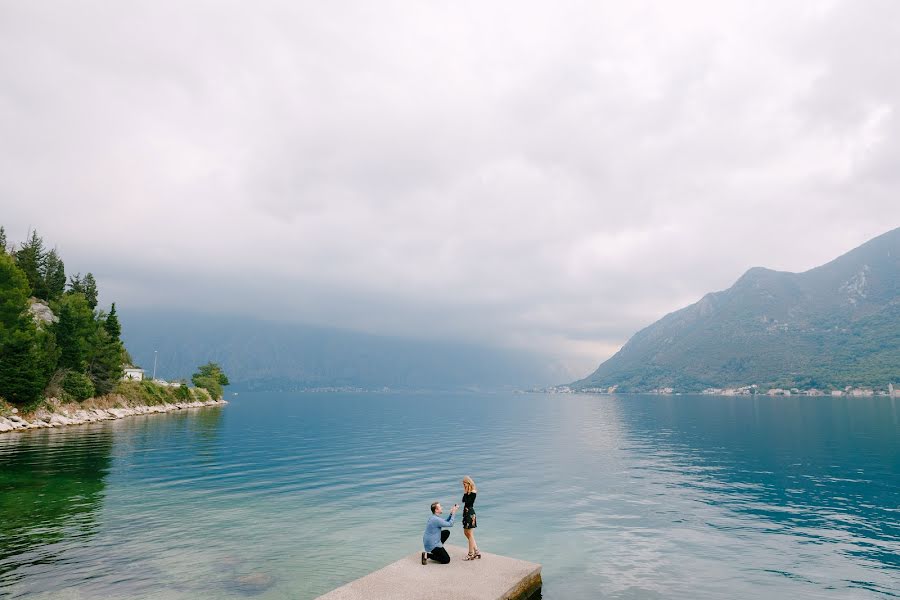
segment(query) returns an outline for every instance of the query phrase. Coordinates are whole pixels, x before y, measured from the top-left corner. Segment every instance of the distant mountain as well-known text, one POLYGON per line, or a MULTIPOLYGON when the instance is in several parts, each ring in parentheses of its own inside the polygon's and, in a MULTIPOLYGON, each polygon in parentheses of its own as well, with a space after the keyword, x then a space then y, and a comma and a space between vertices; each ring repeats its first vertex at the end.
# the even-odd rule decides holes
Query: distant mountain
POLYGON ((220 316, 170 311, 120 311, 124 340, 134 360, 151 375, 155 349, 157 353, 157 377, 171 380, 189 378, 197 366, 211 360, 220 363, 234 385, 231 389, 288 390, 330 387, 441 389, 496 389, 547 384, 559 380, 560 372, 552 369, 546 359, 526 352, 441 341, 426 341, 386 337, 333 329, 231 316, 220 316))
POLYGON ((623 348, 588 377, 571 385, 576 388, 619 386, 616 391, 646 391, 670 386, 677 391, 698 391, 708 387, 726 387, 756 384, 765 387, 840 388, 849 385, 887 387, 888 382, 900 383, 900 227, 882 235, 824 265, 802 273, 779 272, 763 268, 751 268, 728 290, 707 294, 699 302, 668 315, 634 335, 623 348))

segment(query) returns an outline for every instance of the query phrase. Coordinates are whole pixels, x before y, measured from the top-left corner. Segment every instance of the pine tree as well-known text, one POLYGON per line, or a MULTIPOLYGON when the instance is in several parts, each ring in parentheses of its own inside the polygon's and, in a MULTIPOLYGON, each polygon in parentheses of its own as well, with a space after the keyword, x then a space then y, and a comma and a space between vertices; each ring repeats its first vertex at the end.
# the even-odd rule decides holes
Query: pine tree
POLYGON ((92 273, 89 272, 84 276, 83 283, 84 288, 83 293, 91 309, 96 309, 98 302, 98 290, 96 282, 92 273))
POLYGON ((112 303, 110 312, 107 316, 104 323, 104 327, 109 334, 111 338, 118 341, 121 336, 121 326, 117 316, 115 303, 112 303))
POLYGON ((86 371, 92 347, 92 341, 97 328, 93 312, 83 294, 66 294, 60 301, 59 320, 52 328, 55 335, 60 354, 58 363, 61 368, 71 369, 80 372, 86 371))
POLYGON ((106 394, 112 392, 116 384, 122 377, 127 354, 120 340, 121 328, 116 312, 115 304, 113 304, 109 313, 103 320, 94 339, 94 346, 88 371, 98 394, 106 394))
POLYGON ((26 314, 30 292, 26 276, 17 266, 12 257, 6 254, 0 254, 0 345, 4 340, 5 336, 20 326, 20 322, 26 314))
POLYGON ((47 299, 46 287, 43 277, 45 258, 46 258, 43 245, 43 240, 38 235, 36 230, 32 230, 30 239, 26 242, 22 243, 19 249, 14 254, 17 266, 25 273, 34 296, 43 299, 47 299))
POLYGON ((66 293, 79 293, 84 294, 84 286, 82 278, 80 273, 78 273, 70 277, 68 286, 70 286, 66 293))
POLYGON ((64 264, 58 254, 57 250, 53 248, 45 257, 43 272, 44 286, 47 291, 47 300, 57 300, 62 296, 65 290, 66 282, 66 278, 64 264))
POLYGON ((12 257, 4 253, 0 257, 0 397, 20 405, 28 405, 40 399, 49 379, 49 374, 55 365, 55 348, 52 337, 43 332, 37 330, 28 310, 28 301, 30 290, 25 273, 17 267, 12 257))
POLYGON ((45 349, 52 345, 45 332, 38 331, 30 319, 24 319, 19 327, 10 334, 0 349, 0 395, 8 401, 21 406, 32 405, 42 399, 51 371, 50 359, 45 349))
POLYGON ((88 370, 88 374, 98 394, 103 395, 112 392, 116 384, 123 377, 123 347, 120 341, 110 335, 105 326, 97 328, 88 370))

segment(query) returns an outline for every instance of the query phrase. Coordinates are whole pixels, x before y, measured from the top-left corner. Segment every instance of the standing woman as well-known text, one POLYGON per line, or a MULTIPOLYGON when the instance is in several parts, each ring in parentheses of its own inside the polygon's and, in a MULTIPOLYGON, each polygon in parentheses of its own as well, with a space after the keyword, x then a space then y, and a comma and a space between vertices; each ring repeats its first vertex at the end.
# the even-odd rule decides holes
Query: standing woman
POLYGON ((464 534, 468 541, 468 555, 463 560, 481 559, 481 555, 478 549, 474 536, 474 530, 477 526, 476 517, 474 506, 477 490, 471 477, 465 476, 462 481, 464 492, 462 503, 464 504, 462 522, 464 534))

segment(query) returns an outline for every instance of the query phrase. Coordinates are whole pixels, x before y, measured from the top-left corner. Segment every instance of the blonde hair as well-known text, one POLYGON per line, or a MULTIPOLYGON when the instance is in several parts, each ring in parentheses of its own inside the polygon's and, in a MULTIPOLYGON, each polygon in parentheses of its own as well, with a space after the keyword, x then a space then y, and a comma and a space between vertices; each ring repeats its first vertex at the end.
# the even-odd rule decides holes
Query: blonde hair
POLYGON ((463 486, 464 484, 464 489, 466 493, 473 492, 477 492, 477 489, 473 480, 470 476, 465 476, 462 480, 463 486))

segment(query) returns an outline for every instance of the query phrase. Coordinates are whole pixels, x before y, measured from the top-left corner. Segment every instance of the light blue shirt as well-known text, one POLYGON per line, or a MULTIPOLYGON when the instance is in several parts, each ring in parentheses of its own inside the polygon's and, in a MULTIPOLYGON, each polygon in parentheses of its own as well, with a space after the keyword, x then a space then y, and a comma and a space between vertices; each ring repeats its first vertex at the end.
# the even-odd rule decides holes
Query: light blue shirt
POLYGON ((436 515, 432 514, 428 519, 423 537, 423 543, 426 552, 430 552, 435 548, 442 547, 441 538, 441 529, 452 527, 454 514, 452 512, 449 517, 445 520, 436 515))

